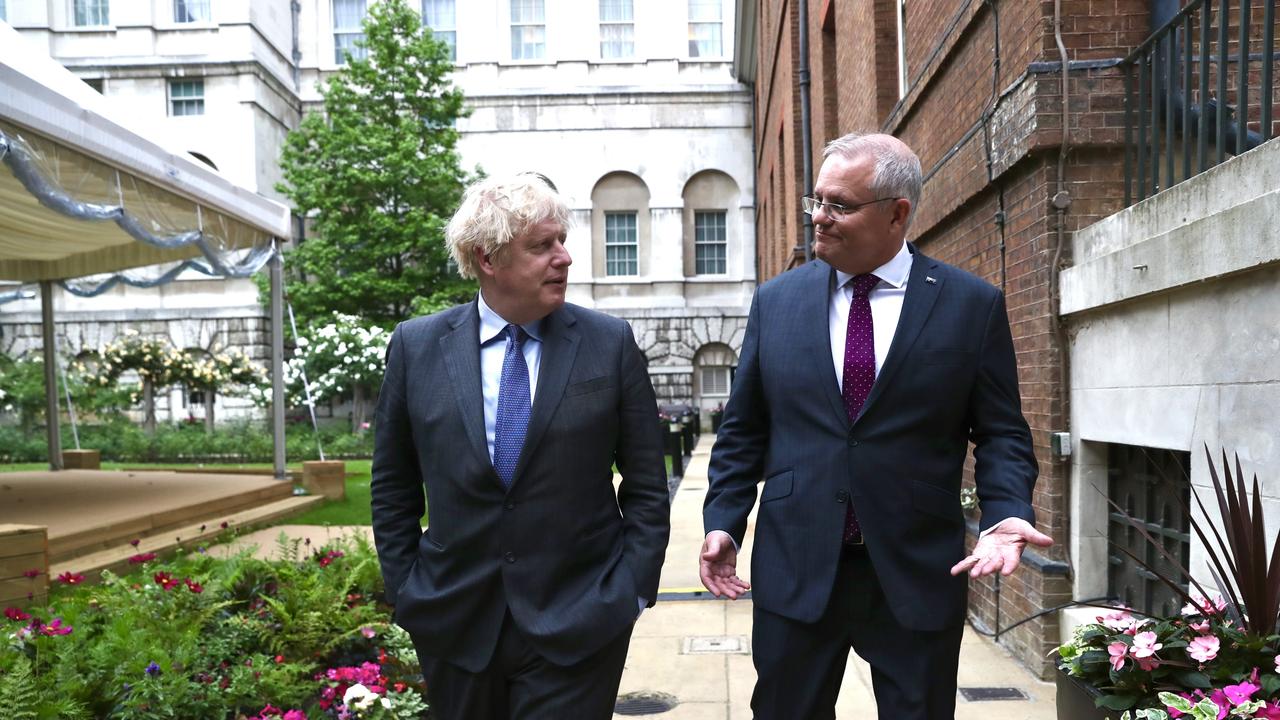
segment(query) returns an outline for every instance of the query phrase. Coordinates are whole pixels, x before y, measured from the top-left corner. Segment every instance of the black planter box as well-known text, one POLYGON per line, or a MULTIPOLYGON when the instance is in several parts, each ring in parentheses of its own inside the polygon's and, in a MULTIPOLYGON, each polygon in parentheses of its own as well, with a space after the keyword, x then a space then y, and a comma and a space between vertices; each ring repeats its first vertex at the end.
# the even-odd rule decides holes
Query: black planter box
POLYGON ((1117 720, 1122 713, 1095 706, 1095 701, 1102 693, 1090 685, 1070 676, 1065 672, 1059 671, 1056 676, 1056 707, 1058 720, 1117 720))

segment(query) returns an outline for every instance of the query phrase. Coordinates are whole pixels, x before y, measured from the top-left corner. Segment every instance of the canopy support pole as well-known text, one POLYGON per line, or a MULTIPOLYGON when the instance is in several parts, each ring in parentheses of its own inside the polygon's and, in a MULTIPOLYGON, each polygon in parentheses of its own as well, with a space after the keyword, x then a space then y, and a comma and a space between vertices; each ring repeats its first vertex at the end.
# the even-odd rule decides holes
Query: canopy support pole
POLYGON ((269 262, 270 286, 271 360, 272 372, 272 427, 274 458, 274 474, 277 479, 287 478, 286 465, 284 371, 283 294, 282 257, 278 244, 269 262))
POLYGON ((56 375, 56 359, 53 295, 53 283, 49 280, 40 281, 42 325, 44 373, 46 404, 46 421, 49 468, 54 471, 63 470, 63 463, 60 440, 58 390, 56 375))

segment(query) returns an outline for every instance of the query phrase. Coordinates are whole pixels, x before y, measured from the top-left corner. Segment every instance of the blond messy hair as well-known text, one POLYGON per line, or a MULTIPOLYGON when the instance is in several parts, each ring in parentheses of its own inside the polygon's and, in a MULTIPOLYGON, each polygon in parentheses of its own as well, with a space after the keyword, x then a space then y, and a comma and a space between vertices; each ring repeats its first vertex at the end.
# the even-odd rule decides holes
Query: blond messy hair
POLYGON ((480 249, 496 264, 503 263, 509 242, 541 222, 554 220, 567 230, 571 215, 568 206, 545 178, 535 173, 523 173, 518 175, 485 179, 468 187, 458 209, 445 228, 445 236, 447 247, 463 278, 477 278, 480 270, 475 250, 480 249))

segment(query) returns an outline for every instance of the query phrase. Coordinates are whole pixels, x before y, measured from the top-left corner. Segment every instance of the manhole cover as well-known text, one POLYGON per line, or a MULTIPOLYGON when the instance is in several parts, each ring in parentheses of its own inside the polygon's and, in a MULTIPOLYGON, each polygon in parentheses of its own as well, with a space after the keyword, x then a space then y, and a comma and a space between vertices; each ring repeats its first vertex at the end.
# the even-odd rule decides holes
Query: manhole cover
POLYGON ((683 654, 750 654, 749 644, 746 636, 697 636, 684 638, 683 649, 683 654))
POLYGON ((670 711, 678 705, 677 699, 669 694, 652 692, 634 692, 619 696, 615 704, 615 714, 627 716, 634 716, 660 714, 670 711))
POLYGON ((965 701, 972 702, 1026 700, 1030 699, 1021 689, 1010 687, 962 687, 958 689, 965 701))

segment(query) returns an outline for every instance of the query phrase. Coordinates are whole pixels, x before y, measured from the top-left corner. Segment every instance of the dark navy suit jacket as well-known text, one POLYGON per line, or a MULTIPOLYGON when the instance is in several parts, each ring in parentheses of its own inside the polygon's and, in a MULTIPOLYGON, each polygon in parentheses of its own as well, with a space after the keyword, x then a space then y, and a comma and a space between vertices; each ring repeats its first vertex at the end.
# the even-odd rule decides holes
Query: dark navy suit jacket
POLYGON ((399 325, 389 343, 385 378, 378 406, 371 491, 373 529, 388 598, 395 606, 395 620, 411 634, 419 651, 477 673, 489 664, 508 608, 519 631, 544 659, 565 666, 586 658, 633 625, 638 613, 637 598, 655 599, 669 532, 669 499, 655 399, 643 358, 626 321, 567 304, 543 320, 541 368, 525 442, 509 491, 504 488, 491 463, 485 437, 477 307, 475 302, 399 325), (431 512, 428 529, 419 526, 425 500, 431 512), (624 477, 615 495, 613 464, 624 477))
POLYGON ((753 602, 764 610, 807 623, 819 619, 833 591, 847 502, 853 502, 872 563, 897 620, 912 630, 941 630, 964 621, 967 576, 951 577, 949 568, 965 556, 965 526, 960 504, 962 469, 970 441, 974 444, 975 470, 983 528, 1010 516, 1035 522, 1030 496, 1038 472, 1028 426, 1021 413, 1014 351, 1002 293, 973 275, 924 256, 912 247, 913 262, 898 326, 887 357, 859 417, 852 424, 847 417, 832 360, 828 320, 829 300, 835 285, 835 271, 821 260, 809 263, 761 285, 752 304, 739 365, 711 459, 709 489, 704 508, 704 530, 726 530, 740 545, 763 478, 752 560, 753 602))

